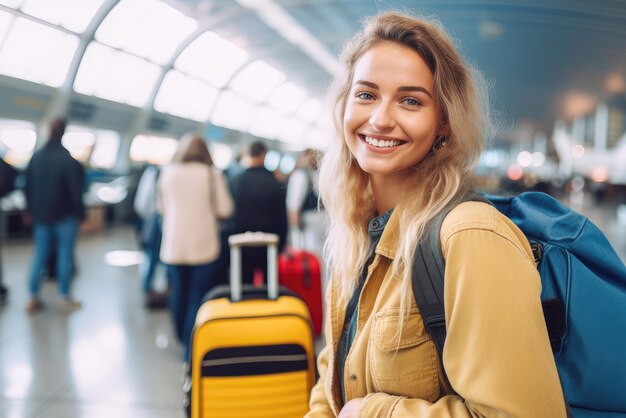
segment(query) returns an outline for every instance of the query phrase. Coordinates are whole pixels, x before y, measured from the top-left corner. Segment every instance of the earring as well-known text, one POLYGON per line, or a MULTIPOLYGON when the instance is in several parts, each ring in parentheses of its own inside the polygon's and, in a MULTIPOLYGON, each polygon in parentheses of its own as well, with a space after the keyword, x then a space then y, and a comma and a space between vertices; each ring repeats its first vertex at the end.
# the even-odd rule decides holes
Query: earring
POLYGON ((432 152, 436 151, 446 145, 447 145, 449 138, 445 136, 438 136, 434 141, 432 147, 432 152))

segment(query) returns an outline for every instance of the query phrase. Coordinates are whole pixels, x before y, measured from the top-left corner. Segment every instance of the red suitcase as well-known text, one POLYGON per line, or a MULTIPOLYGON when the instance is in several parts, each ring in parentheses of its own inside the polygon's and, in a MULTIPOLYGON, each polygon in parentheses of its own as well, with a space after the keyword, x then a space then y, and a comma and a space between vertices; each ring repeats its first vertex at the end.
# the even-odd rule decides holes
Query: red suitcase
POLYGON ((315 335, 321 335, 323 324, 323 317, 322 313, 323 301, 321 281, 321 272, 320 263, 317 257, 312 253, 301 250, 289 249, 279 256, 279 281, 281 285, 292 291, 302 298, 308 306, 313 324, 315 335))

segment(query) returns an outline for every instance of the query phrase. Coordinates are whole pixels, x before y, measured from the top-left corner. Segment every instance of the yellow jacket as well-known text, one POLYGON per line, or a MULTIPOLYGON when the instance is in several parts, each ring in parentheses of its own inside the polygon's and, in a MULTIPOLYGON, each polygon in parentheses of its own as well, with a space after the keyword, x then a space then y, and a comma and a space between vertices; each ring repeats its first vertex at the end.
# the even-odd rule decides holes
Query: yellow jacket
MULTIPOLYGON (((447 336, 443 354, 443 365, 456 395, 445 389, 435 346, 413 301, 410 317, 403 328, 398 351, 395 324, 399 318, 400 285, 390 266, 396 253, 399 233, 397 215, 393 213, 377 246, 359 302, 357 332, 346 361, 344 376, 346 399, 366 398, 360 416, 365 418, 394 417, 499 417, 558 418, 566 416, 564 400, 543 317, 540 300, 541 284, 527 240, 519 229, 493 207, 479 202, 466 202, 451 211, 444 221, 441 230, 441 246, 446 263, 444 292, 447 336)), ((337 416, 341 408, 335 353, 343 324, 347 302, 339 297, 341 284, 332 280, 327 293, 328 320, 325 327, 327 345, 320 354, 318 361, 320 378, 312 392, 308 418, 337 416)))

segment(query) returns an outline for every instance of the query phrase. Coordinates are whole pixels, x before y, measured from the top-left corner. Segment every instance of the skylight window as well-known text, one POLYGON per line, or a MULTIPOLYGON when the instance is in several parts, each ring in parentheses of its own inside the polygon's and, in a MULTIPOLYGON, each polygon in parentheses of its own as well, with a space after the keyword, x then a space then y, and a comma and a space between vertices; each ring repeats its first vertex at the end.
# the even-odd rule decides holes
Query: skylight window
POLYGON ((99 130, 97 133, 97 139, 90 158, 90 163, 93 167, 102 168, 113 168, 116 162, 120 145, 120 136, 118 132, 106 130, 99 130))
POLYGON ((319 116, 321 112, 322 108, 322 104, 320 100, 313 98, 309 98, 304 101, 299 107, 296 112, 295 116, 299 119, 305 122, 312 122, 316 120, 319 116))
POLYGON ((196 80, 177 71, 173 70, 168 72, 162 83, 155 99, 154 108, 159 111, 198 121, 206 121, 209 117, 214 103, 218 93, 216 89, 200 81, 196 80))
POLYGON ((248 127, 250 116, 253 106, 250 102, 238 96, 230 91, 225 91, 220 94, 214 110, 211 117, 211 122, 215 125, 235 130, 244 131, 248 127))
POLYGON ((95 34, 96 39, 101 42, 147 59, 158 64, 165 64, 172 56, 175 50, 186 37, 196 30, 198 23, 170 6, 155 0, 122 0, 107 16, 95 34))
POLYGON ((4 12, 0 9, 0 45, 2 45, 5 38, 7 34, 11 27, 11 23, 13 22, 13 17, 11 14, 4 12))
POLYGON ((132 142, 129 153, 131 160, 135 162, 147 162, 158 165, 162 165, 170 161, 174 154, 178 145, 178 141, 173 138, 144 135, 136 135, 132 142))
POLYGON ((150 63, 142 59, 113 49, 93 41, 87 49, 78 71, 74 85, 74 89, 78 92, 140 107, 146 104, 160 74, 160 67, 150 63))
POLYGON ((285 74, 261 60, 257 60, 247 66, 238 73, 229 85, 233 90, 254 103, 258 103, 264 100, 272 90, 286 79, 285 74))
POLYGON ((262 107, 256 114, 253 122, 250 128, 250 133, 259 137, 270 139, 276 138, 283 128, 285 123, 283 116, 273 109, 266 107, 262 107))
POLYGON ((313 129, 310 133, 306 140, 306 146, 309 148, 318 149, 320 150, 327 149, 333 136, 330 132, 320 129, 313 129))
POLYGON ((0 4, 4 5, 10 8, 17 9, 23 2, 23 0, 0 0, 0 4))
POLYGON ((225 144, 220 143, 216 143, 209 146, 212 159, 216 167, 221 170, 226 170, 230 164, 233 158, 233 152, 231 147, 225 144))
POLYGON ((11 164, 20 167, 25 166, 28 162, 33 154, 36 143, 37 135, 35 129, 35 125, 29 122, 6 120, 0 120, 0 151, 5 152, 4 159, 11 164))
POLYGON ((280 112, 285 115, 293 113, 304 100, 307 94, 306 91, 301 88, 294 83, 290 82, 285 82, 276 88, 267 98, 267 103, 272 106, 280 112))
POLYGON ((71 154, 74 158, 84 163, 88 162, 92 167, 99 168, 111 168, 115 165, 120 143, 120 134, 114 131, 95 129, 74 125, 69 125, 62 139, 62 144, 71 154))
POLYGON ((83 162, 87 162, 90 156, 96 141, 96 137, 93 132, 83 131, 76 131, 72 126, 68 126, 68 128, 62 139, 62 144, 76 160, 83 162))
POLYGON ((98 9, 104 2, 104 0, 26 0, 21 8, 23 12, 53 24, 61 26, 67 29, 81 34, 87 27, 89 23, 98 9))
POLYGON ((216 87, 223 87, 238 68, 245 63, 248 58, 248 53, 235 45, 212 32, 205 32, 193 42, 184 50, 176 61, 174 67, 192 76, 205 81, 216 87))
POLYGON ((296 145, 304 145, 305 141, 305 134, 307 127, 304 123, 294 118, 288 118, 281 128, 282 129, 278 137, 280 141, 296 145))
POLYGON ((61 86, 66 78, 70 63, 78 45, 78 37, 68 34, 56 29, 22 18, 16 18, 10 30, 5 39, 0 52, 0 73, 19 78, 56 87, 61 86))

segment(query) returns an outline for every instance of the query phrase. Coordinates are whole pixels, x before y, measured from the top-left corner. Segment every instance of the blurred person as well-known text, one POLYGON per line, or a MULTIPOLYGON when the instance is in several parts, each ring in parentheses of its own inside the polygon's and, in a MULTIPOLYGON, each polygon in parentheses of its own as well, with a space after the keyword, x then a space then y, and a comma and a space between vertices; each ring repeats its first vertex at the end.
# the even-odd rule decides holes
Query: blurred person
POLYGON ((133 203, 133 207, 136 213, 141 219, 141 226, 139 232, 140 243, 144 251, 144 260, 140 266, 141 284, 141 288, 145 297, 145 304, 147 308, 153 308, 162 307, 165 302, 165 295, 155 291, 153 285, 155 273, 160 262, 159 254, 161 245, 162 234, 161 225, 161 219, 157 209, 157 183, 161 169, 158 166, 149 164, 145 168, 139 180, 133 203))
POLYGON ((80 308, 82 304, 71 296, 71 280, 73 273, 73 256, 80 221, 85 218, 85 209, 82 198, 85 174, 83 166, 71 156, 69 152, 62 144, 62 138, 65 132, 66 124, 65 119, 57 119, 52 122, 48 141, 42 148, 34 153, 26 170, 25 194, 27 202, 27 211, 33 223, 35 246, 30 278, 29 287, 31 297, 26 306, 27 312, 34 313, 44 307, 39 295, 43 272, 53 245, 56 249, 56 274, 60 296, 59 307, 69 310, 80 308))
POLYGON ((231 161, 226 170, 226 175, 228 179, 232 179, 243 172, 246 168, 244 165, 245 154, 243 150, 238 149, 235 154, 234 158, 231 161))
MULTIPOLYGON (((235 202, 234 233, 243 233, 247 231, 273 233, 279 235, 279 251, 285 246, 287 231, 287 220, 284 188, 276 179, 273 173, 265 168, 264 163, 267 152, 267 148, 263 142, 257 141, 250 145, 248 154, 249 166, 245 171, 234 178, 231 183, 231 188, 235 202)), ((266 248, 242 248, 242 282, 251 284, 256 270, 266 275, 267 266, 266 248)))
MULTIPOLYGON (((17 169, 3 159, 6 153, 3 144, 0 143, 0 199, 10 193, 15 189, 15 180, 18 174, 17 169)), ((4 228, 5 225, 2 211, 3 211, 2 205, 0 205, 0 303, 4 302, 8 296, 8 290, 3 283, 2 257, 1 250, 5 233, 4 228)))
POLYGON ((196 134, 188 134, 182 138, 171 163, 162 168, 157 187, 157 207, 162 216, 162 239, 160 253, 161 261, 166 264, 170 281, 170 307, 176 335, 184 347, 183 362, 189 362, 190 338, 197 311, 205 294, 213 287, 216 280, 215 274, 221 245, 220 241, 219 220, 230 216, 233 210, 233 202, 226 183, 221 172, 215 167, 204 139, 196 134))
POLYGON ((326 218, 322 207, 318 208, 319 185, 318 172, 318 165, 319 151, 308 149, 300 154, 295 170, 291 174, 288 180, 286 202, 289 222, 291 242, 293 246, 300 246, 304 249, 314 252, 321 260, 323 245, 326 236, 326 218))
POLYGON ((323 158, 320 173, 321 197, 331 222, 326 247, 332 272, 327 299, 326 346, 318 357, 320 379, 312 391, 308 417, 418 417, 424 418, 515 417, 566 417, 566 407, 544 319, 540 297, 541 283, 528 240, 520 230, 494 207, 481 202, 465 202, 457 205, 470 190, 473 171, 491 127, 487 104, 478 75, 462 59, 439 23, 390 12, 366 20, 362 29, 346 45, 342 55, 344 69, 333 84, 336 137, 323 158), (443 213, 447 213, 440 230, 441 251, 445 259, 445 327, 447 334, 442 357, 439 353, 417 306, 412 290, 415 251, 431 222, 443 213))

